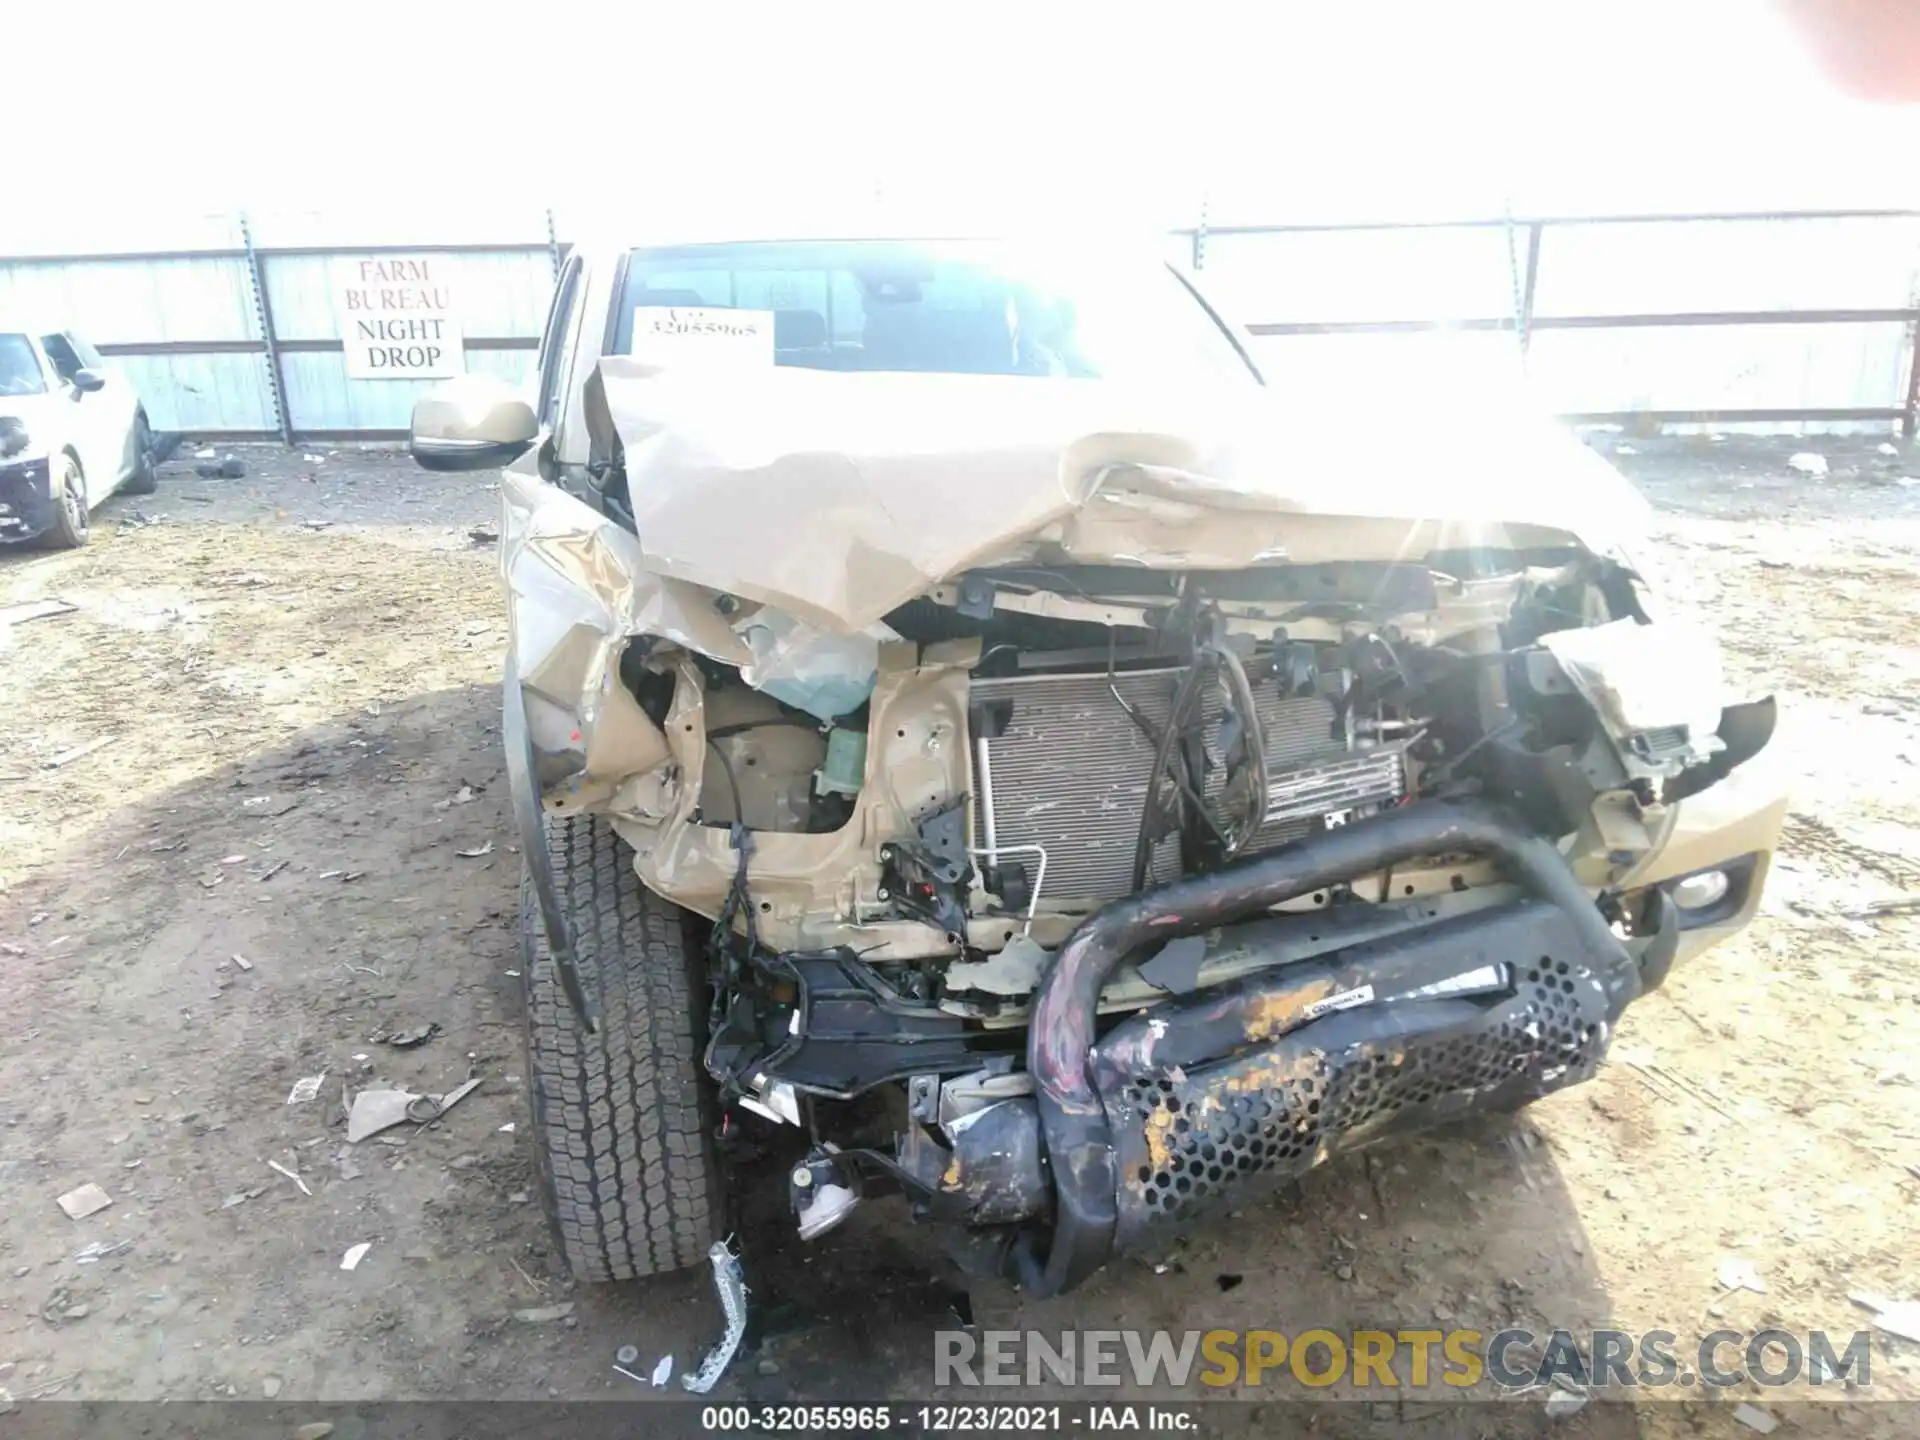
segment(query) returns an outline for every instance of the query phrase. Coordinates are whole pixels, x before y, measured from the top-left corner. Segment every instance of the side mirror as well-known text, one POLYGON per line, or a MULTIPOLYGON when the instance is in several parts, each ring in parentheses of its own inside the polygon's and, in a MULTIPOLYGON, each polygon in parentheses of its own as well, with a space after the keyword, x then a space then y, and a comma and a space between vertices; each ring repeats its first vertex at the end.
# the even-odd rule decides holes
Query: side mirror
POLYGON ((465 471, 496 468, 510 463, 530 448, 539 434, 535 412, 516 390, 494 377, 466 374, 431 389, 414 402, 409 447, 416 464, 433 471, 465 471))
POLYGON ((91 393, 101 391, 106 386, 106 378, 94 370, 83 368, 74 373, 71 382, 77 392, 91 393))

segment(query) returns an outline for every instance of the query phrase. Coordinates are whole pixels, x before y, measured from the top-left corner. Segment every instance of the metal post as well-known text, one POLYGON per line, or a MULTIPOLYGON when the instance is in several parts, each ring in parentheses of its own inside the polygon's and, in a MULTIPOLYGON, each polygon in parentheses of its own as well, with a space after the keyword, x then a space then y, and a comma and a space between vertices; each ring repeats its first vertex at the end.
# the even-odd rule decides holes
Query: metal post
MULTIPOLYGON (((1920 427, 1920 317, 1911 322, 1912 336, 1909 357, 1909 372, 1904 414, 1901 420, 1901 435, 1911 441, 1920 427)), ((1920 285, 1909 292, 1909 305, 1920 303, 1920 285)))
POLYGON ((553 274, 557 280, 561 267, 561 254, 558 242, 553 210, 549 206, 545 213, 547 240, 553 274))
POLYGON ((285 396, 279 348, 261 258, 254 244, 247 214, 240 212, 239 223, 267 362, 270 391, 277 426, 284 444, 293 448, 293 434, 285 396))
POLYGON ((1530 345, 1532 331, 1541 246, 1544 226, 1538 219, 1529 223, 1528 244, 1525 264, 1522 299, 1518 319, 1520 328, 1519 343, 1524 356, 1530 345))

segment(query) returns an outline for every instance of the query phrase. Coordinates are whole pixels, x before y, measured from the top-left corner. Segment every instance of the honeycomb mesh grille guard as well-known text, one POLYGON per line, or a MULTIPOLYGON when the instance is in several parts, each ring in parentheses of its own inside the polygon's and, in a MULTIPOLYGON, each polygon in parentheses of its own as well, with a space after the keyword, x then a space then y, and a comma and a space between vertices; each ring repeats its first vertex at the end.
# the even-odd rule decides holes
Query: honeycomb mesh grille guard
MULTIPOLYGON (((1097 1049, 1092 1067, 1114 1139, 1119 1185, 1115 1248, 1127 1249, 1164 1227, 1180 1228, 1224 1204, 1239 1206, 1339 1153, 1385 1136, 1541 1095, 1590 1077, 1603 1057, 1611 1030, 1609 997, 1578 937, 1549 906, 1517 906, 1383 947, 1399 951, 1393 970, 1457 969, 1459 950, 1509 952, 1512 992, 1469 999, 1382 999, 1308 1021, 1272 1042, 1208 1063, 1164 1045, 1156 1058, 1145 1044, 1157 1031, 1119 1029, 1097 1049), (1151 1063, 1178 1052, 1180 1062, 1151 1063)), ((1273 1014, 1299 1010, 1304 996, 1354 992, 1370 971, 1364 959, 1331 981, 1306 970, 1286 986, 1271 979, 1228 997, 1158 1010, 1159 1034, 1176 1041, 1188 1014, 1213 1020, 1213 1036, 1258 1026, 1273 1014)))
MULTIPOLYGON (((1283 846, 1212 873, 1189 877, 1112 902, 1085 919, 1056 953, 1036 992, 1028 1033, 1028 1058, 1056 1194, 1052 1232, 1022 1236, 1012 1254, 1021 1287, 1038 1299, 1071 1290, 1104 1264, 1120 1238, 1121 1151, 1135 1103, 1113 1117, 1105 1098, 1146 1077, 1173 1079, 1183 1035, 1218 1038, 1219 1026, 1236 1024, 1251 1039, 1244 1015, 1201 1013, 1175 1031, 1162 1004, 1118 1028, 1095 1048, 1097 1009, 1102 990, 1126 956, 1151 945, 1252 918, 1289 898, 1424 856, 1471 854, 1490 857, 1575 937, 1572 947, 1500 952, 1440 940, 1446 922, 1418 933, 1427 943, 1450 943, 1440 966, 1398 970, 1375 955, 1381 996, 1390 997, 1495 960, 1534 970, 1528 955, 1563 961, 1582 1006, 1596 1005, 1603 1028, 1579 1044, 1604 1043, 1605 1027, 1643 990, 1639 965, 1555 848, 1501 807, 1482 800, 1427 800, 1283 846), (1140 1060, 1118 1085, 1097 1075, 1103 1061, 1121 1068, 1140 1060), (1141 1033, 1171 1043, 1156 1050, 1141 1033), (1133 1043, 1117 1043, 1132 1026, 1133 1043)), ((1485 1007, 1464 999, 1446 999, 1387 1010, 1408 1020, 1407 1045, 1438 1043, 1453 1016, 1463 1028, 1487 1025, 1485 1007)), ((1328 1084, 1345 1087, 1350 1053, 1333 1043, 1344 1025, 1381 1026, 1381 1016, 1370 1003, 1359 1010, 1328 1014, 1308 1028, 1329 1057, 1328 1084)), ((1537 1084, 1566 1083, 1573 1070, 1555 1072, 1561 1062, 1543 1051, 1529 1062, 1537 1084)), ((1456 1075, 1470 1067, 1462 1051, 1420 1061, 1456 1075)), ((1340 1136, 1363 1134, 1370 1119, 1336 1128, 1340 1136)), ((1231 1052, 1210 1043, 1195 1053, 1197 1061, 1231 1052)), ((1270 1025, 1265 1033, 1283 1039, 1295 1027, 1270 1025)), ((1238 990, 1212 1000, 1231 1007, 1238 990)), ((1390 1084, 1398 1095, 1408 1081, 1396 1077, 1390 1084)))

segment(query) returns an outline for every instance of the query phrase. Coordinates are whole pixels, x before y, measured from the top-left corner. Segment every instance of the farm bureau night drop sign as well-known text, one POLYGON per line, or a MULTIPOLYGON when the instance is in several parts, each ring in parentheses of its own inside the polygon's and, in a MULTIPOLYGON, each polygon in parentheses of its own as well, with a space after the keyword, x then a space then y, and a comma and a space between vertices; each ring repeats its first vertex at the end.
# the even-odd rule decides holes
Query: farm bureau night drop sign
POLYGON ((392 256, 349 261, 352 278, 339 285, 336 295, 348 377, 358 379, 401 379, 451 377, 465 371, 463 337, 457 317, 453 314, 451 288, 435 258, 392 256))

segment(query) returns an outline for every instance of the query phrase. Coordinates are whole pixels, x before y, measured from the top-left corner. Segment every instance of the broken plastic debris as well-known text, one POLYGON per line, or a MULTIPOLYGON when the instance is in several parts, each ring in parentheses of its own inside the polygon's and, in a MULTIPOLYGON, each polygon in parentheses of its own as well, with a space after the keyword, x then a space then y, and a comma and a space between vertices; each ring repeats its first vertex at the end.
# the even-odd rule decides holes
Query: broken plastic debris
POLYGON ((719 1342, 708 1352, 695 1371, 682 1376, 682 1386, 691 1393, 704 1394, 710 1391, 731 1362, 744 1336, 747 1318, 744 1277, 739 1259, 723 1240, 714 1242, 708 1254, 713 1267, 716 1289, 725 1319, 725 1329, 719 1342))
POLYGON ((1760 1435, 1769 1435, 1779 1427, 1779 1420, 1769 1412, 1747 1403, 1742 1403, 1734 1409, 1732 1418, 1738 1423, 1760 1435))
POLYGON ((207 447, 193 451, 193 458, 203 460, 209 460, 217 458, 217 451, 211 447, 207 447))
POLYGON ((427 1024, 390 1033, 384 1036, 384 1043, 396 1048, 412 1048, 425 1043, 441 1031, 437 1022, 428 1022, 427 1024))
POLYGON ((1887 456, 1897 456, 1899 453, 1897 446, 1889 442, 1882 442, 1877 447, 1877 452, 1882 455, 1887 456))
POLYGON ((355 1095, 349 1112, 347 1136, 348 1143, 357 1143, 407 1120, 409 1103, 421 1097, 400 1090, 362 1090, 355 1095))
POLYGON ((741 678, 753 688, 826 721, 854 710, 870 697, 876 684, 880 643, 900 638, 882 624, 855 635, 836 634, 799 622, 778 610, 761 609, 735 628, 754 656, 751 664, 740 666, 741 678))
POLYGON ((492 854, 494 848, 493 841, 490 839, 477 848, 455 851, 456 855, 460 858, 480 858, 492 854))
POLYGON ((96 1263, 101 1259, 124 1253, 132 1249, 135 1242, 130 1238, 114 1242, 93 1242, 75 1253, 71 1258, 75 1264, 85 1265, 96 1263))
POLYGON ((364 1090, 354 1095, 348 1116, 347 1141, 357 1143, 405 1121, 426 1124, 439 1118, 483 1083, 482 1077, 473 1077, 441 1096, 423 1096, 404 1091, 387 1089, 364 1090))
POLYGON ((243 955, 236 952, 232 956, 233 963, 242 971, 250 971, 254 968, 253 963, 243 955))
POLYGON ((1826 476, 1829 472, 1829 466, 1825 457, 1815 452, 1799 452, 1792 455, 1787 462, 1789 467, 1800 473, 1815 477, 1826 476))
POLYGON ((1720 1260, 1717 1270, 1717 1280, 1722 1289, 1731 1291, 1744 1289, 1760 1294, 1767 1294, 1767 1287, 1752 1261, 1736 1256, 1726 1256, 1720 1260))
POLYGON ((345 1271, 354 1271, 372 1247, 370 1242, 360 1242, 349 1248, 344 1254, 340 1263, 340 1268, 345 1271))
POLYGON ((479 1087, 482 1083, 481 1077, 473 1077, 441 1096, 437 1100, 440 1113, 444 1113, 479 1087))
POLYGON ((267 1160, 267 1165, 276 1172, 293 1181, 304 1195, 311 1196, 312 1192, 298 1173, 275 1160, 267 1160))
POLYGON ((1548 1398, 1544 1407, 1546 1415, 1551 1419, 1563 1418, 1575 1414, 1587 1404, 1589 1398, 1586 1393, 1557 1389, 1548 1398))
POLYGON ((301 1078, 295 1082, 290 1091, 286 1103, 291 1106, 310 1102, 316 1098, 326 1078, 326 1071, 315 1075, 301 1078))
POLYGON ((651 1384, 657 1388, 665 1386, 671 1377, 674 1363, 673 1356, 669 1354, 662 1357, 656 1365, 651 1375, 651 1384))
POLYGON ((1896 1301, 1866 1293, 1850 1293, 1848 1298, 1854 1303, 1873 1312, 1873 1323, 1878 1328, 1905 1339, 1920 1343, 1920 1301, 1896 1301))
POLYGON ((546 1323, 563 1319, 571 1315, 575 1307, 572 1302, 565 1302, 556 1305, 513 1311, 513 1317, 516 1321, 533 1324, 546 1323))
POLYGON ((516 1126, 514 1122, 508 1122, 498 1127, 498 1133, 515 1133, 516 1126))
POLYGON ((98 1184, 90 1182, 58 1197, 57 1203, 70 1218, 76 1220, 83 1219, 114 1204, 112 1199, 98 1184))

